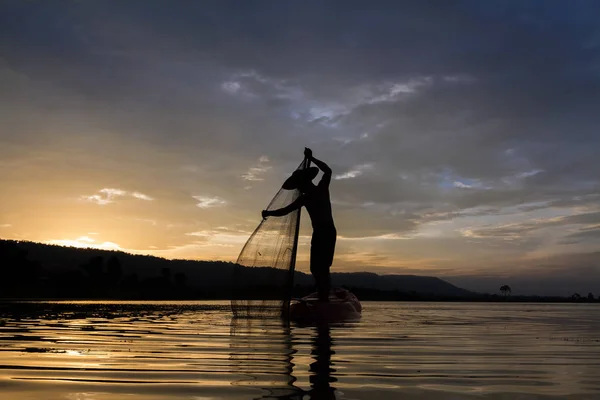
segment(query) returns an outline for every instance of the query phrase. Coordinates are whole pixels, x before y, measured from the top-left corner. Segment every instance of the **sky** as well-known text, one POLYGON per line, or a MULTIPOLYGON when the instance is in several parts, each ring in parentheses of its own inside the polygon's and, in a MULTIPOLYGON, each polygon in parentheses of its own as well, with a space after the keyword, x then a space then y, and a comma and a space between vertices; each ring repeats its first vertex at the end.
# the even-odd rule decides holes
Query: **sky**
MULTIPOLYGON (((173 258, 234 260, 260 220, 260 213, 301 160, 305 145, 333 169, 331 194, 338 237, 333 271, 365 271, 438 276, 468 289, 497 292, 500 284, 510 284, 514 293, 565 294, 600 292, 600 8, 598 1, 227 1, 69 1, 3 0, 0 7, 0 238, 97 247, 173 258)), ((307 271, 311 224, 304 219, 297 268, 307 271)))

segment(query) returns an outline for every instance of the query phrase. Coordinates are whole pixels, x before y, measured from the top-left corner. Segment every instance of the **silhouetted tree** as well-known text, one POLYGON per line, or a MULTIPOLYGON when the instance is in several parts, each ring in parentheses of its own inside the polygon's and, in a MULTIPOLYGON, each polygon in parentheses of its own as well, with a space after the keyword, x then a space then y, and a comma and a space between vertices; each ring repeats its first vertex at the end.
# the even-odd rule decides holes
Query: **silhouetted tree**
POLYGON ((171 270, 169 267, 165 267, 161 269, 161 275, 162 277, 164 282, 167 286, 171 284, 171 270))
POLYGON ((507 285, 504 285, 500 287, 500 290, 505 297, 512 292, 511 287, 507 285))
POLYGON ((87 263, 80 266, 86 273, 90 280, 95 283, 99 283, 104 281, 103 272, 103 256, 95 256, 90 259, 87 263))
POLYGON ((125 276, 121 283, 121 286, 127 288, 137 288, 139 285, 138 275, 136 273, 132 273, 125 276))
POLYGON ((107 282, 111 285, 115 285, 121 280, 122 276, 122 267, 118 257, 113 255, 108 260, 106 264, 106 277, 107 282))
POLYGON ((581 300, 581 295, 578 293, 574 293, 571 297, 572 299, 577 301, 581 300))
POLYGON ((185 274, 180 272, 174 275, 175 282, 178 287, 184 287, 186 284, 187 278, 185 274))
POLYGON ((12 241, 2 241, 0 244, 0 264, 2 267, 0 270, 0 286, 14 287, 19 286, 25 286, 37 282, 40 274, 41 268, 40 264, 36 261, 30 261, 28 258, 28 251, 19 247, 18 242, 12 241))
POLYGON ((590 301, 594 301, 595 300, 594 296, 592 292, 588 293, 587 299, 590 301))

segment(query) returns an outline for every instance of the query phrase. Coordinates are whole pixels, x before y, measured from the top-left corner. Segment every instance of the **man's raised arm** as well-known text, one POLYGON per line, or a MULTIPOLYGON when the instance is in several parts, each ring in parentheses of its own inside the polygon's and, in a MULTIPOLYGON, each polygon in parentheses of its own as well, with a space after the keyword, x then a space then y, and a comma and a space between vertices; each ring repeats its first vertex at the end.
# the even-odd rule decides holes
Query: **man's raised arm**
POLYGON ((317 186, 328 186, 331 180, 332 171, 330 167, 324 162, 313 157, 311 149, 305 148, 304 154, 307 159, 315 164, 324 174, 321 180, 317 186))
POLYGON ((327 175, 331 176, 332 172, 331 168, 324 162, 313 157, 311 157, 310 161, 314 163, 325 175, 327 175))
POLYGON ((324 162, 313 157, 311 149, 306 149, 305 154, 309 160, 315 164, 322 172, 323 170, 323 175, 318 185, 320 187, 329 185, 331 180, 332 172, 331 168, 324 162))

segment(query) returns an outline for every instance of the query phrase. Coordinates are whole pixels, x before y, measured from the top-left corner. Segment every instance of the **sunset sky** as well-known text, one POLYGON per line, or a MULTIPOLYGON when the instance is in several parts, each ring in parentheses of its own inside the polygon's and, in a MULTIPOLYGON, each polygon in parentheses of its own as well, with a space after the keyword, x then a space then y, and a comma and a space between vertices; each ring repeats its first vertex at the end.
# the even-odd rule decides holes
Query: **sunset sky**
MULTIPOLYGON (((300 161, 305 145, 334 169, 331 192, 339 238, 333 270, 435 275, 477 291, 509 283, 516 293, 600 292, 600 2, 594 1, 327 1, 1 1, 0 7, 0 238, 116 249, 171 258, 234 260, 260 219, 260 213, 300 161)), ((304 220, 298 268, 307 271, 310 225, 304 220)))

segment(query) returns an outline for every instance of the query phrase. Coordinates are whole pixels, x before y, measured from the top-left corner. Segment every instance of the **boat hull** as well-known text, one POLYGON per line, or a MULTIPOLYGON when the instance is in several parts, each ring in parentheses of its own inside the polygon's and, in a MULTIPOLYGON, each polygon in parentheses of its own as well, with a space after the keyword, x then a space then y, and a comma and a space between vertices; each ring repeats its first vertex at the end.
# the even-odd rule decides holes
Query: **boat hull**
POLYGON ((294 299, 290 305, 290 320, 306 323, 317 322, 340 322, 357 320, 361 318, 362 306, 357 297, 349 291, 341 288, 333 288, 330 293, 328 302, 320 302, 317 293, 313 293, 300 299, 294 299))

